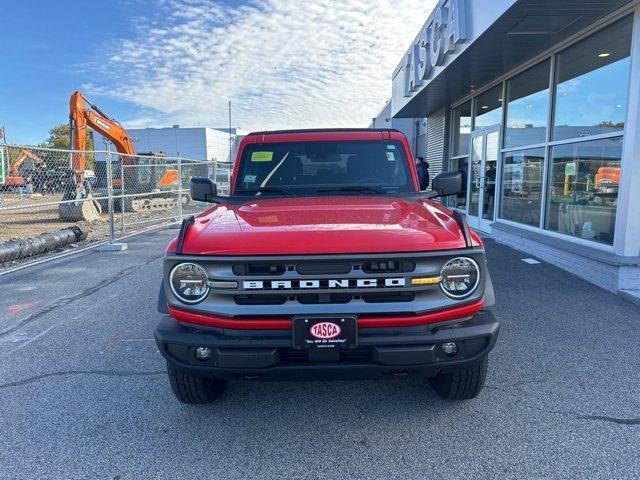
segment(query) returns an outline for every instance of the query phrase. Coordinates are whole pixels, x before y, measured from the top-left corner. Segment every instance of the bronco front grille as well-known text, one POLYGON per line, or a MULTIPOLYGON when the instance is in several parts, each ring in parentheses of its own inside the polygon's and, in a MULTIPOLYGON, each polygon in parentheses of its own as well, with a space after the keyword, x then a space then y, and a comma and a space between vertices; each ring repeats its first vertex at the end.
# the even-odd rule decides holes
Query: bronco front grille
POLYGON ((304 305, 327 304, 347 304, 355 300, 370 303, 411 302, 415 297, 415 292, 405 290, 410 286, 404 274, 414 272, 416 263, 410 260, 385 259, 365 261, 305 261, 294 263, 241 263, 233 265, 232 270, 239 282, 239 292, 233 297, 237 305, 281 305, 291 301, 304 305))

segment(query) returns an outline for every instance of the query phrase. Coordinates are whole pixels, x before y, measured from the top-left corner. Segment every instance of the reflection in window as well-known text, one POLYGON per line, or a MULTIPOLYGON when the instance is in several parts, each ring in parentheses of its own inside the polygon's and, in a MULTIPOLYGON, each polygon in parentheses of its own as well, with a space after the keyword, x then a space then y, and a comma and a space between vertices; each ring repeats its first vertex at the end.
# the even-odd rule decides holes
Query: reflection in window
POLYGON ((471 102, 469 101, 452 111, 452 152, 451 156, 455 156, 468 155, 469 151, 469 145, 471 129, 471 102))
POLYGON ((528 225, 540 227, 541 198, 544 158, 544 148, 537 148, 528 150, 510 152, 505 154, 503 166, 502 179, 501 218, 528 225))
POLYGON ((480 191, 482 183, 482 161, 484 146, 484 135, 478 135, 472 139, 471 154, 470 182, 469 207, 469 215, 475 216, 479 216, 480 191))
POLYGON ((485 127, 501 124, 502 120, 502 85, 499 85, 477 96, 474 103, 474 112, 475 118, 474 129, 484 128, 485 127))
POLYGON ((629 16, 602 30, 562 52, 557 56, 556 73, 556 96, 554 140, 575 138, 623 130, 626 111, 630 48, 633 18, 629 16))
POLYGON ((449 171, 456 172, 460 172, 462 175, 462 185, 463 191, 456 196, 448 197, 447 203, 448 207, 457 208, 462 210, 466 209, 468 180, 468 157, 463 157, 450 160, 449 165, 449 171))
POLYGON ((553 147, 550 179, 549 198, 546 225, 547 229, 574 236, 609 244, 613 244, 622 148, 622 137, 557 146, 553 147))
POLYGON ((548 121, 549 88, 550 72, 550 61, 548 60, 507 81, 507 114, 506 125, 505 148, 509 148, 544 143, 546 139, 546 129, 548 121))

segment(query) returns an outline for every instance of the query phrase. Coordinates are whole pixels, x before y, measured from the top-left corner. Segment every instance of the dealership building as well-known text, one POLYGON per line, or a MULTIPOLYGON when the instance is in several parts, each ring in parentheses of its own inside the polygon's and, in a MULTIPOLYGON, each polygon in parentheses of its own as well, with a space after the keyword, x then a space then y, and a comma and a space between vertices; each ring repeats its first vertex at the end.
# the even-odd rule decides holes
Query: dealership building
POLYGON ((471 225, 500 241, 572 272, 611 291, 640 295, 640 0, 440 0, 394 70, 391 102, 372 123, 426 118, 426 135, 417 144, 431 165, 432 177, 439 169, 462 172, 465 193, 446 200, 450 206, 466 213, 471 225))

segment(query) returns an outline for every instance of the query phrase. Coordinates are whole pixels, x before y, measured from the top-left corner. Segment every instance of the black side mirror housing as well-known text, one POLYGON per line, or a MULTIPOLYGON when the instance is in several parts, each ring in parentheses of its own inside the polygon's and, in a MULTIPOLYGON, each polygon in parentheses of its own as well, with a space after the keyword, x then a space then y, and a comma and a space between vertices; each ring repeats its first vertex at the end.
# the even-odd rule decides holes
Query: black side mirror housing
POLYGON ((432 190, 436 191, 438 196, 448 196, 457 195, 463 191, 462 184, 462 173, 458 171, 459 172, 443 172, 435 176, 432 183, 432 190))
POLYGON ((193 177, 190 182, 190 196, 195 201, 209 202, 212 203, 218 201, 217 190, 217 186, 210 178, 204 177, 193 177))

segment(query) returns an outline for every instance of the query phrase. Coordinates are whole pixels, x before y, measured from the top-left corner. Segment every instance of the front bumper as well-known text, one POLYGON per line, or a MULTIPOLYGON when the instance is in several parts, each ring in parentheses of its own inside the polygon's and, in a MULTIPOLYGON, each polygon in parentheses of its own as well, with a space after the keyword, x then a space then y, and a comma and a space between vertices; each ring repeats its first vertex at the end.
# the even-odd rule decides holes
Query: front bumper
POLYGON ((211 375, 223 379, 236 379, 249 378, 271 380, 367 378, 383 375, 422 373, 430 376, 474 364, 491 351, 497 339, 499 324, 489 310, 482 310, 470 320, 437 326, 359 329, 358 348, 324 352, 316 354, 307 350, 294 350, 291 331, 275 330, 237 330, 197 327, 180 324, 168 315, 163 317, 155 331, 155 337, 159 350, 173 368, 197 375, 211 375), (446 357, 439 348, 442 343, 454 341, 459 345, 459 353, 453 357, 446 357), (206 362, 198 361, 194 355, 196 347, 208 347, 212 349, 212 357, 206 362))

